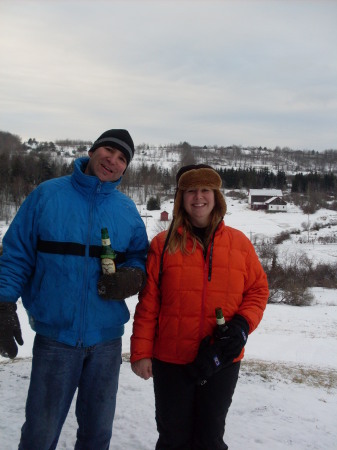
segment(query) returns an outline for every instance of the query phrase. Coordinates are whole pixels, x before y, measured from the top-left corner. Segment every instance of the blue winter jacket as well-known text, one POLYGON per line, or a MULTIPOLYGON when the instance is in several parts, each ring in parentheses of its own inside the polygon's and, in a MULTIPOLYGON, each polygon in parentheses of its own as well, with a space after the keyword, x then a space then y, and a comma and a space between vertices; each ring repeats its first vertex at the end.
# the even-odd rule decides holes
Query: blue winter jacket
POLYGON ((29 195, 20 208, 3 239, 3 255, 0 259, 0 301, 16 302, 20 295, 27 311, 32 329, 41 334, 69 345, 86 347, 122 336, 125 323, 131 318, 125 301, 107 301, 98 296, 97 282, 101 274, 101 228, 108 227, 112 247, 118 253, 117 266, 138 267, 145 271, 145 261, 148 248, 148 240, 144 224, 132 200, 116 189, 122 179, 115 182, 101 182, 98 178, 83 173, 89 158, 80 158, 75 161, 75 166, 73 175, 49 180, 41 184, 29 195))

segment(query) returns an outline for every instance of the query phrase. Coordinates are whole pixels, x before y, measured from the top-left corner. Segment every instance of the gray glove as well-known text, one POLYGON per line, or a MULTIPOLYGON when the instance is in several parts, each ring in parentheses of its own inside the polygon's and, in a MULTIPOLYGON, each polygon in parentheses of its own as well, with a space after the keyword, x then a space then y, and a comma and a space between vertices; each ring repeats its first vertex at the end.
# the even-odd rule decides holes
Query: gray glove
POLYGON ((101 297, 106 300, 122 300, 138 293, 142 289, 146 279, 145 273, 141 269, 133 267, 122 267, 112 274, 106 275, 101 275, 98 282, 98 292, 101 297))
POLYGON ((17 356, 18 350, 17 343, 22 346, 23 344, 20 325, 18 317, 16 311, 17 307, 16 303, 0 302, 0 355, 4 357, 8 357, 13 359, 17 356))

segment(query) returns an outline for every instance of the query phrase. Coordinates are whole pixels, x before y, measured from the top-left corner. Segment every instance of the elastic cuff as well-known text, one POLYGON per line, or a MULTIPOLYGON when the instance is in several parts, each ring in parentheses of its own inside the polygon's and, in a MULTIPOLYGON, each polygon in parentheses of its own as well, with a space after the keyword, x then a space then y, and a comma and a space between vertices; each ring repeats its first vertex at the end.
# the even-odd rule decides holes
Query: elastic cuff
POLYGON ((249 332, 249 325, 246 319, 242 316, 238 314, 235 314, 231 320, 238 324, 246 333, 248 336, 249 332))

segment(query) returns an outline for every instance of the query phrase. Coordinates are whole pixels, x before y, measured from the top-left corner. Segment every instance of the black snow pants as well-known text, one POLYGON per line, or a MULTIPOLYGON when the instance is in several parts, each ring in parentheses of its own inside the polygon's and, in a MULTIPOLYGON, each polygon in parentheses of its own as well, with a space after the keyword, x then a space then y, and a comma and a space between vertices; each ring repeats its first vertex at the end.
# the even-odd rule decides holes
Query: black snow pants
POLYGON ((188 374, 184 365, 171 364, 154 359, 153 364, 153 378, 155 398, 156 420, 159 437, 155 450, 227 450, 228 448, 223 439, 225 428, 225 421, 232 399, 238 378, 240 366, 240 362, 234 363, 215 374, 203 385, 199 386, 195 385, 188 374))

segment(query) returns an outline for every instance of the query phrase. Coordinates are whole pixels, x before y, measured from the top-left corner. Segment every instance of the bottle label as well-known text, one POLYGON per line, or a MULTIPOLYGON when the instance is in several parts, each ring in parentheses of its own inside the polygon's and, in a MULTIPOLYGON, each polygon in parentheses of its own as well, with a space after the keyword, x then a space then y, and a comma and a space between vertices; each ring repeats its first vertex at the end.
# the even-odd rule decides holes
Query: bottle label
POLYGON ((222 318, 216 318, 217 325, 221 325, 225 324, 225 320, 223 316, 222 318))
POLYGON ((102 246, 109 246, 111 244, 110 239, 110 238, 103 239, 102 237, 101 243, 102 241, 102 246))
POLYGON ((113 260, 109 258, 104 258, 106 259, 102 259, 101 263, 102 269, 103 274, 109 275, 116 272, 116 268, 115 264, 113 260))

